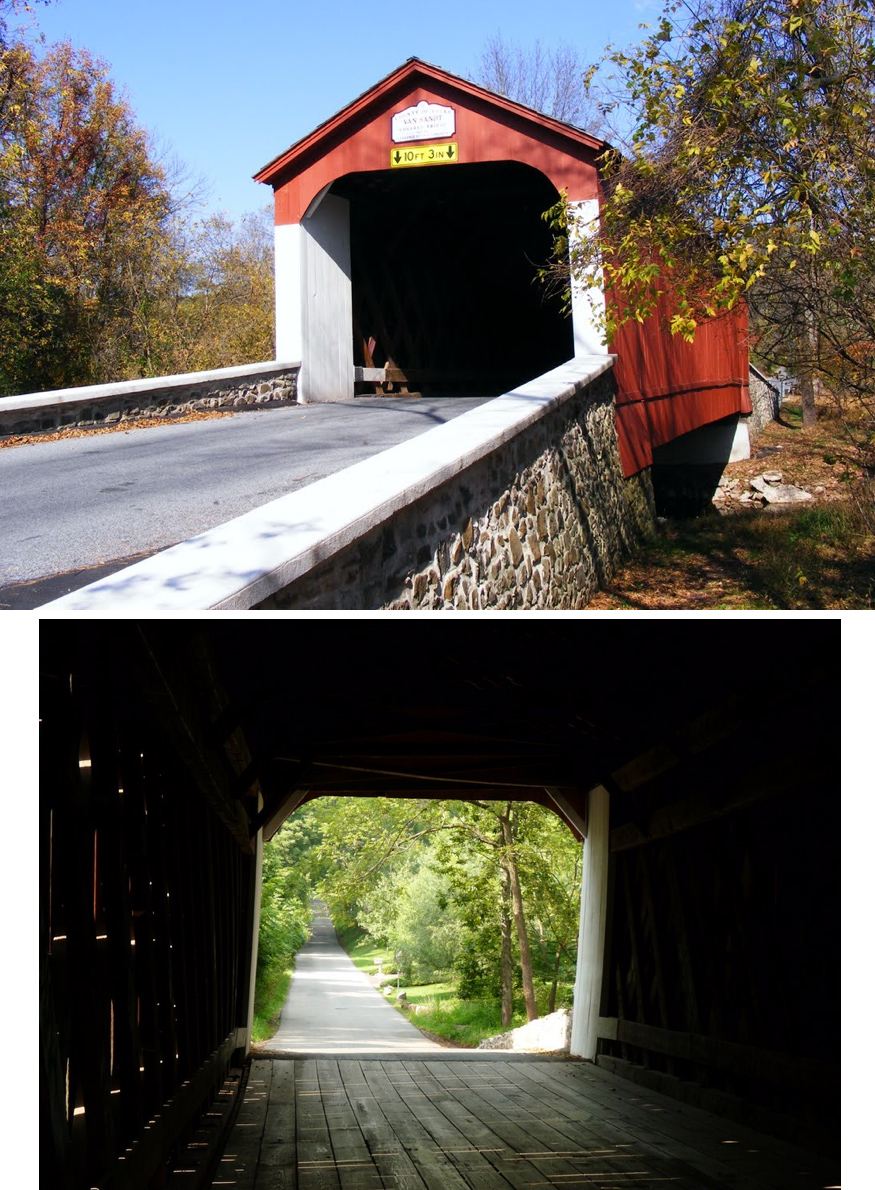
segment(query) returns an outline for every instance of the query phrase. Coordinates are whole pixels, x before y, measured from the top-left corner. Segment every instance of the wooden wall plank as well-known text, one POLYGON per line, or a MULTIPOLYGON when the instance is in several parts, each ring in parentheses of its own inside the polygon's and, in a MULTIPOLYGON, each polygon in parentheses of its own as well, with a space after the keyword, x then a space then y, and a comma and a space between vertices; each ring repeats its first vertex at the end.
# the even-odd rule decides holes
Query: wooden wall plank
POLYGON ((213 1055, 210 1077, 221 1080, 214 1055, 228 1059, 224 1039, 238 1040, 237 966, 241 945, 243 852, 193 782, 173 748, 148 719, 130 715, 135 699, 123 686, 131 677, 93 649, 71 661, 73 676, 53 673, 41 708, 47 742, 39 841, 47 875, 41 891, 41 1126, 45 1140, 44 1171, 63 1190, 104 1183, 112 1164, 131 1148, 120 1185, 147 1185, 136 1163, 154 1167, 186 1144, 197 1103, 186 1080, 209 1096, 203 1064, 213 1055), (79 768, 80 739, 85 766, 79 768))

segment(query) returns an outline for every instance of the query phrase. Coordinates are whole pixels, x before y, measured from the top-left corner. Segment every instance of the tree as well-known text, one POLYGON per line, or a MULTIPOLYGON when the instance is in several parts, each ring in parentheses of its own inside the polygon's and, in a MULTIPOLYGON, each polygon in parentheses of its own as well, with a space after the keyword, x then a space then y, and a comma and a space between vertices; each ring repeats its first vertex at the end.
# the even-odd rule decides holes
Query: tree
POLYGON ((460 978, 462 995, 500 994, 503 1023, 509 1028, 512 1016, 515 955, 528 1019, 538 1016, 535 988, 535 973, 553 981, 552 1000, 561 956, 569 957, 573 970, 579 876, 577 869, 579 848, 566 828, 544 807, 516 803, 412 801, 384 798, 360 799, 322 798, 304 809, 311 822, 317 822, 320 841, 311 858, 319 889, 339 925, 357 921, 421 968, 451 961, 460 978), (438 927, 439 910, 449 921, 448 931, 438 927), (529 919, 535 924, 537 945, 531 943, 529 919))
POLYGON ((385 940, 400 956, 405 980, 426 980, 434 974, 454 968, 464 942, 446 876, 435 864, 433 851, 426 845, 383 876, 358 915, 358 923, 374 937, 385 940))
POLYGON ((147 135, 137 127, 128 104, 117 95, 104 66, 85 51, 61 43, 40 58, 23 42, 6 46, 3 55, 4 98, 0 139, 0 377, 7 393, 92 381, 101 342, 113 336, 128 278, 138 272, 173 208, 162 169, 151 159, 147 135))
MULTIPOLYGON (((463 909, 472 940, 476 939, 480 957, 495 953, 495 939, 500 941, 499 977, 503 1027, 510 1027, 513 1010, 513 939, 515 934, 522 986, 528 1021, 538 1016, 524 903, 515 846, 517 820, 513 803, 459 802, 447 804, 446 832, 438 842, 437 855, 463 909)), ((475 979, 470 961, 465 973, 470 984, 475 979)), ((488 972, 495 965, 488 961, 481 966, 488 972)))
POLYGON ((262 873, 262 893, 258 957, 258 977, 260 984, 273 973, 284 970, 305 941, 311 916, 309 904, 311 895, 307 871, 306 856, 315 841, 313 827, 304 819, 293 818, 285 822, 264 850, 262 873))
POLYGON ((125 331, 106 344, 98 365, 104 375, 116 377, 169 374, 232 366, 274 357, 273 243, 271 209, 266 207, 235 222, 220 212, 192 220, 187 210, 178 213, 159 230, 143 260, 129 263, 123 302, 117 312, 125 331))
POLYGON ((263 210, 233 222, 220 213, 194 219, 201 189, 167 153, 159 154, 110 79, 107 67, 87 52, 62 43, 41 52, 18 31, 10 33, 5 13, 21 14, 29 7, 15 0, 0 0, 0 393, 6 394, 229 366, 273 357, 273 281, 271 225, 263 210))
POLYGON ((468 825, 460 835, 441 836, 437 851, 456 893, 457 909, 472 937, 477 937, 479 945, 468 948, 469 961, 464 976, 469 984, 489 982, 495 967, 495 937, 500 938, 500 980, 503 1024, 509 1027, 512 1010, 512 957, 515 941, 528 1020, 538 1016, 535 992, 535 976, 551 983, 548 1011, 554 1011, 560 964, 564 958, 574 976, 579 911, 580 847, 566 826, 550 811, 531 803, 476 803, 454 803, 454 813, 468 825), (532 926, 538 942, 532 947, 532 926))
POLYGON ((584 283, 603 282, 613 294, 605 327, 608 338, 624 320, 649 318, 661 296, 670 302, 669 330, 693 341, 698 323, 747 300, 752 309, 756 351, 764 362, 799 369, 804 377, 818 376, 839 397, 853 396, 871 409, 875 387, 875 45, 872 0, 670 0, 657 26, 635 50, 609 50, 605 61, 617 71, 608 108, 625 111, 632 131, 627 143, 605 157, 601 228, 572 242, 570 271, 584 283))
POLYGON ((354 923, 387 872, 398 870, 421 839, 431 833, 423 812, 429 803, 387 798, 352 799, 335 797, 323 797, 305 806, 299 814, 306 815, 318 831, 319 843, 314 847, 310 862, 315 888, 328 905, 336 924, 345 925, 354 923))
POLYGON ((551 984, 547 1012, 555 1011, 559 979, 562 974, 570 981, 574 979, 580 908, 581 847, 563 822, 555 815, 539 806, 525 803, 516 805, 515 850, 520 875, 530 909, 529 918, 536 943, 532 963, 534 974, 551 984))
POLYGON ((525 46, 505 42, 499 31, 487 41, 473 75, 474 79, 484 87, 562 121, 593 132, 600 119, 598 108, 583 85, 589 67, 574 47, 564 42, 554 48, 545 48, 539 40, 525 46))
POLYGON ((21 33, 20 28, 10 35, 9 24, 10 17, 15 19, 25 16, 29 16, 37 5, 47 6, 54 0, 0 0, 0 53, 4 52, 9 46, 11 41, 17 40, 21 33))
POLYGON ((187 336, 191 354, 185 370, 225 366, 274 358, 273 205, 254 213, 246 214, 236 223, 220 213, 209 216, 196 226, 190 255, 193 259, 191 287, 184 304, 194 333, 187 336))

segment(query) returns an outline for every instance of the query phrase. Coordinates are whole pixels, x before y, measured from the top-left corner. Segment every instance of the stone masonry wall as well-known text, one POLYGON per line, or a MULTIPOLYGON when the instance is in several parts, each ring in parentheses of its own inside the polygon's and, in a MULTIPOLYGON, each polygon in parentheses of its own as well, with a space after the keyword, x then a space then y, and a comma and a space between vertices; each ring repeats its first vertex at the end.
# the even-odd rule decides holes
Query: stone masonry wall
POLYGON ((608 372, 498 450, 419 500, 257 606, 262 609, 403 610, 582 609, 595 592, 611 580, 617 568, 653 530, 655 514, 649 471, 624 480, 617 447, 612 374, 608 372))
POLYGON ((227 409, 288 405, 296 402, 298 367, 284 367, 280 371, 265 364, 263 371, 234 376, 235 369, 222 370, 226 375, 207 374, 211 379, 199 380, 197 372, 181 378, 156 378, 154 386, 140 385, 133 392, 125 382, 116 385, 84 387, 81 400, 68 390, 62 400, 29 408, 16 397, 0 400, 0 435, 18 435, 39 433, 68 427, 91 428, 110 425, 145 417, 174 417, 194 410, 227 409))

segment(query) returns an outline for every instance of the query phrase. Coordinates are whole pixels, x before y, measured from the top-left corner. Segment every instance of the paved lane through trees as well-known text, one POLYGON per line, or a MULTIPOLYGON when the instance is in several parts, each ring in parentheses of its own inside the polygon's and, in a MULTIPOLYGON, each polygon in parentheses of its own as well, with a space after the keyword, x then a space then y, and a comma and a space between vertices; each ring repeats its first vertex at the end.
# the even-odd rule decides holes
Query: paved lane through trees
POLYGON ((401 1053, 418 1054, 443 1052, 444 1048, 423 1035, 392 1006, 355 965, 338 943, 331 919, 323 906, 316 906, 311 938, 298 954, 293 979, 277 1033, 263 1048, 273 1053, 318 1054, 382 1054, 401 1053))

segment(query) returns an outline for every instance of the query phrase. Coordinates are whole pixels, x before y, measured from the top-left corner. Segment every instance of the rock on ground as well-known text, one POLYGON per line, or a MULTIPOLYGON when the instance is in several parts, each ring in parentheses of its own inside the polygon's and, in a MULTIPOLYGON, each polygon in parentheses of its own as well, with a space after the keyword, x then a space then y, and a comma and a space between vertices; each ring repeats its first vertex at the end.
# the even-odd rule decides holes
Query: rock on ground
POLYGON ((534 1052, 568 1052, 570 1047, 571 1023, 572 1015, 570 1009, 561 1009, 545 1017, 534 1020, 518 1028, 480 1042, 478 1049, 527 1051, 534 1052))

